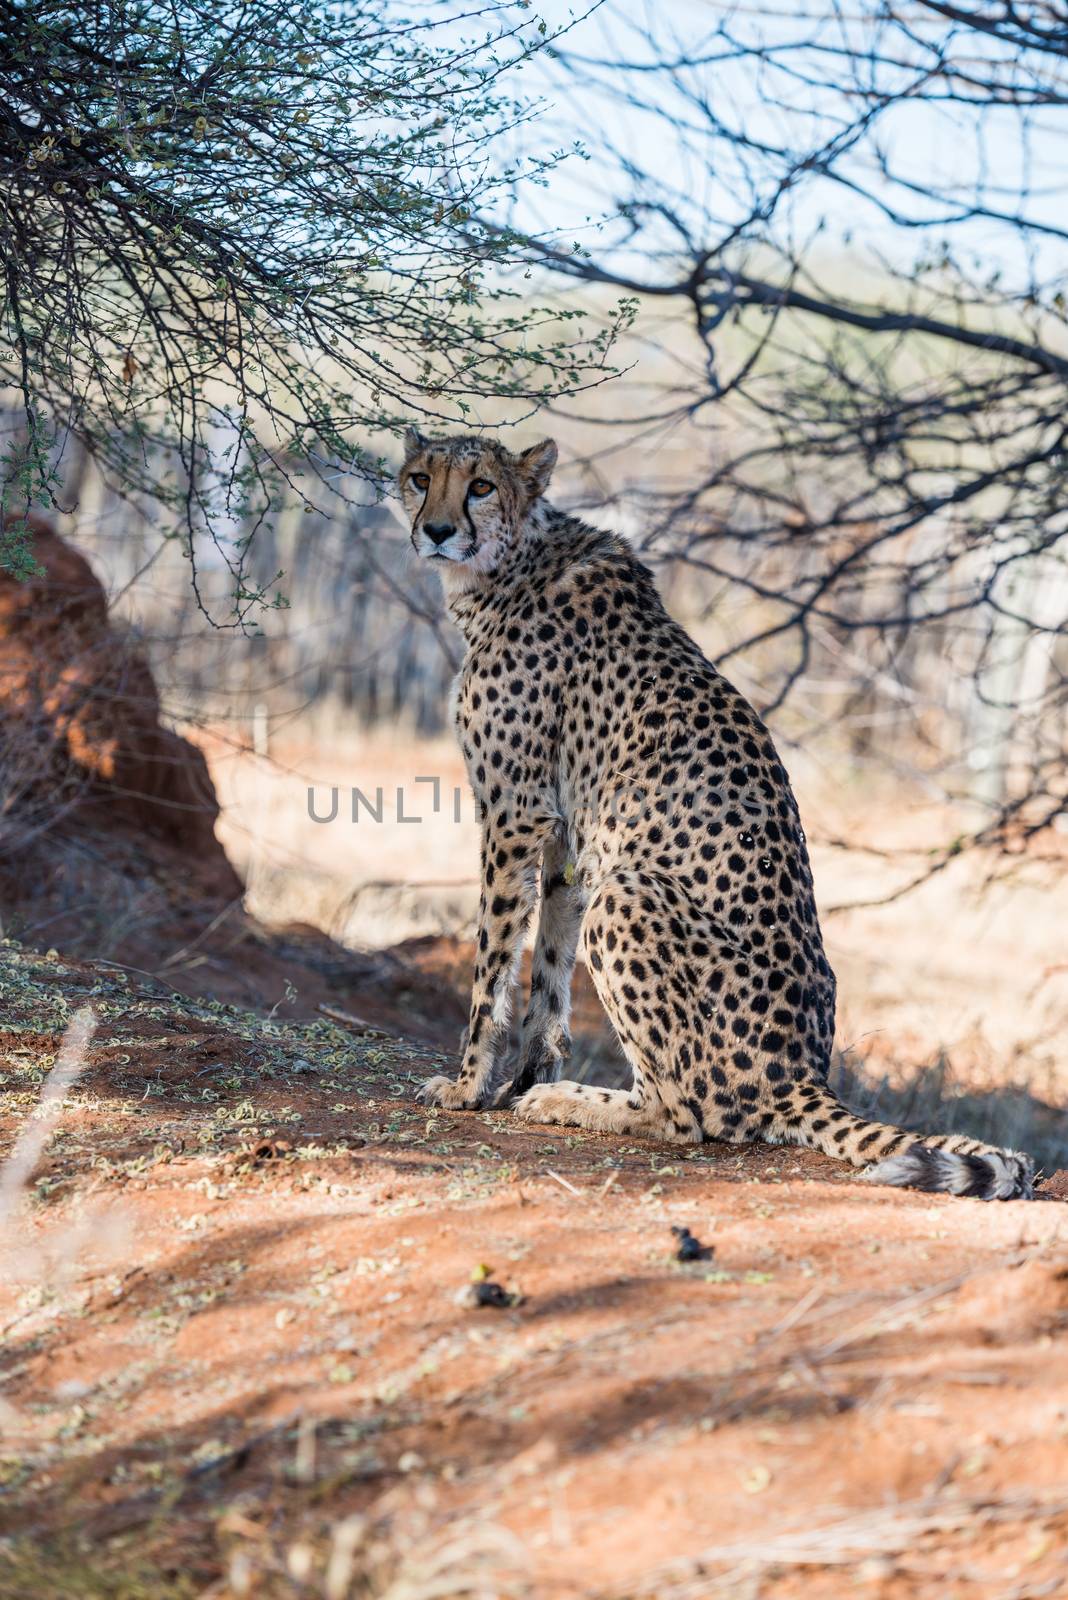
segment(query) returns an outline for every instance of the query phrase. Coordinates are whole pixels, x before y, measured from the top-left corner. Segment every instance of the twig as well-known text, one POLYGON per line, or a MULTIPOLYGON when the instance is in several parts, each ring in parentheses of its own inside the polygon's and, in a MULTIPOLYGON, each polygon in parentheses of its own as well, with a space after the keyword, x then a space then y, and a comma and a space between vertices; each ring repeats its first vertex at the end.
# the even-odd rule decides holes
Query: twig
POLYGON ((36 1113, 31 1113, 23 1124, 11 1153, 0 1172, 0 1227, 13 1215, 22 1192, 33 1172, 61 1114, 65 1097, 85 1069, 89 1044, 96 1026, 96 1015, 87 1005, 76 1012, 65 1033, 57 1061, 44 1083, 36 1113))
POLYGON ((177 964, 215 931, 234 909, 242 906, 242 897, 238 897, 226 903, 218 914, 193 939, 166 958, 160 965, 158 972, 162 973, 172 966, 177 964))
POLYGON ((566 1179, 551 1169, 546 1169, 547 1175, 572 1194, 580 1197, 585 1191, 576 1187, 566 1179))
POLYGON ((320 1003, 316 1009, 332 1019, 363 1033, 378 1036, 387 1036, 384 1030, 377 1028, 372 1024, 350 1012, 328 1004, 320 1003))
POLYGON ((759 1344, 769 1343, 797 1324, 821 1298, 824 1292, 822 1285, 812 1285, 806 1293, 782 1319, 760 1339, 759 1344))

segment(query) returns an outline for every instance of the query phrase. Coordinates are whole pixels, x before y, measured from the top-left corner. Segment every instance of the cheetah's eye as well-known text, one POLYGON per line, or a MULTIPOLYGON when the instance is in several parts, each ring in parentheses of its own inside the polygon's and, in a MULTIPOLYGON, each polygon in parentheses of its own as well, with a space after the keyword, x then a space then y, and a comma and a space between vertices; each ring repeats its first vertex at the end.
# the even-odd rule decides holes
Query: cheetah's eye
POLYGON ((478 498, 484 498, 495 490, 495 486, 491 481, 480 479, 476 479, 471 482, 470 489, 470 493, 478 498))
POLYGON ((424 491, 429 487, 430 479, 429 475, 424 473, 413 473, 411 476, 411 481, 417 489, 424 491))

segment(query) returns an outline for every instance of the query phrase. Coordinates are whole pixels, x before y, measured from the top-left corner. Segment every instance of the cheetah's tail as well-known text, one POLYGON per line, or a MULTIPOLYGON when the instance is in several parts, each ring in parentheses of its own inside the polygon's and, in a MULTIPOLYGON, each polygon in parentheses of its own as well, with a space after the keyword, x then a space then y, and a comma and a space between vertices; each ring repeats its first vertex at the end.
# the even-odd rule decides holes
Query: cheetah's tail
POLYGON ((826 1085, 804 1086, 787 1125, 780 1128, 779 1138, 813 1148, 865 1168, 863 1181, 992 1200, 1034 1199, 1034 1163, 1028 1155, 996 1148, 960 1135, 918 1135, 850 1113, 826 1085))

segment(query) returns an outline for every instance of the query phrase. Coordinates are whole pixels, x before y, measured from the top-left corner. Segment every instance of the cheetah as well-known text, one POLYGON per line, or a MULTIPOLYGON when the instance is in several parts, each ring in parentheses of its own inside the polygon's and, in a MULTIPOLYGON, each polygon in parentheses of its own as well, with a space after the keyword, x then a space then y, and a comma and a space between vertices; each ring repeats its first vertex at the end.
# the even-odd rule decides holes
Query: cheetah
POLYGON ((420 1089, 423 1103, 456 1110, 508 1104, 521 1119, 678 1143, 759 1140, 812 1147, 862 1168, 871 1182, 992 1199, 1033 1197, 1033 1165, 1028 1157, 958 1136, 920 1136, 852 1114, 828 1087, 837 984, 824 952, 804 831, 789 780, 765 724, 662 605, 651 574, 622 539, 552 507, 544 498, 558 454, 551 439, 516 454, 488 435, 429 438, 412 428, 398 482, 416 555, 435 566, 467 649, 452 694, 452 714, 481 821, 481 887, 474 982, 458 1077, 433 1077, 420 1089), (588 970, 634 1076, 629 1091, 586 1085, 561 1078, 569 1050, 570 981, 581 939, 588 970), (528 924, 540 902, 529 996, 514 1070, 503 1060, 513 990, 528 924))

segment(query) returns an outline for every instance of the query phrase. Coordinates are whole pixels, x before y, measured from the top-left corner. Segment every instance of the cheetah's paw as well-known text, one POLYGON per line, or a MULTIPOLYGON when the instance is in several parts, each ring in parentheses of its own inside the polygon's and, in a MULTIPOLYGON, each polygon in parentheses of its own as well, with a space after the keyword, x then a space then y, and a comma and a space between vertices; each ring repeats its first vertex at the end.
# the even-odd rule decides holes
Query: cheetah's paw
POLYGON ((560 1123, 571 1124, 579 1121, 578 1103, 581 1098, 581 1086, 565 1082, 537 1084, 527 1090, 516 1100, 513 1108, 516 1115, 525 1120, 537 1123, 560 1123))
POLYGON ((429 1107, 434 1106, 450 1110, 474 1110, 479 1108, 480 1102, 477 1096, 472 1095, 471 1090, 468 1084, 439 1075, 424 1082, 416 1092, 417 1099, 424 1105, 429 1107))

